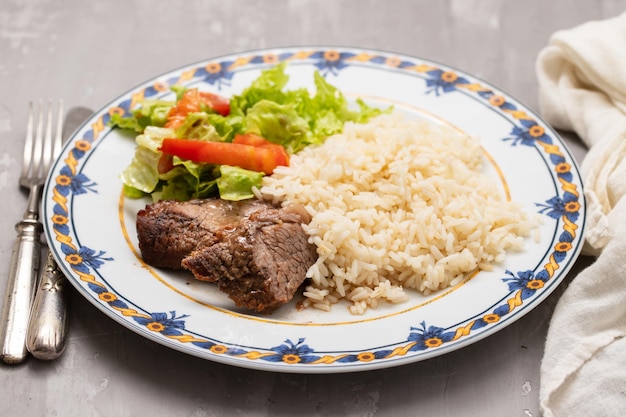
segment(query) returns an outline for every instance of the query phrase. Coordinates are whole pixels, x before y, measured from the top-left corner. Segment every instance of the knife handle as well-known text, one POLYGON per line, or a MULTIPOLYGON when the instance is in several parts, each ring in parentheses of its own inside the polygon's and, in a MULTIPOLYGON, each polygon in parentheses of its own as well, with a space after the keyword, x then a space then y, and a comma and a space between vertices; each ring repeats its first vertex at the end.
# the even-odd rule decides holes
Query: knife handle
POLYGON ((14 244, 5 294, 5 298, 0 325, 0 340, 2 347, 0 354, 2 361, 8 364, 17 364, 23 361, 27 356, 26 337, 33 296, 39 269, 40 260, 42 224, 34 219, 25 219, 16 225, 18 236, 14 244))
POLYGON ((27 348, 35 358, 46 360, 53 360, 60 356, 64 350, 66 343, 66 338, 68 327, 66 295, 66 289, 67 279, 60 270, 51 252, 49 251, 45 267, 37 289, 29 323, 27 339, 27 348))

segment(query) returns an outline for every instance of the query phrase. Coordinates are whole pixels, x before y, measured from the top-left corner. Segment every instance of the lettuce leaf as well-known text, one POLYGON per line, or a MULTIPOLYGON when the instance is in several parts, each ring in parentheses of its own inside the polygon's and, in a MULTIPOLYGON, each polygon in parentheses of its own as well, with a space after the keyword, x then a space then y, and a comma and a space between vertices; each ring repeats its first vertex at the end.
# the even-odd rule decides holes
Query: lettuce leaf
POLYGON ((217 180, 217 185, 220 197, 227 200, 236 201, 253 198, 254 194, 252 191, 252 187, 260 188, 264 174, 259 172, 252 171, 237 167, 225 165, 220 165, 220 176, 217 180))
POLYGON ((267 100, 261 100, 248 110, 245 120, 245 130, 249 133, 254 133, 266 139, 271 142, 283 145, 287 151, 291 154, 295 153, 310 143, 311 130, 309 125, 306 120, 299 115, 293 104, 279 104, 275 102, 267 100))
POLYGON ((174 158, 175 168, 162 175, 161 192, 159 199, 170 199, 184 201, 194 198, 207 198, 217 194, 217 177, 219 174, 219 167, 207 164, 198 164, 190 161, 174 158))
POLYGON ((230 102, 231 108, 231 114, 242 116, 246 115, 247 111, 257 103, 263 100, 272 101, 283 105, 287 94, 283 90, 290 78, 284 73, 286 63, 282 63, 269 69, 262 71, 259 77, 252 82, 251 85, 244 89, 241 94, 232 97, 230 102))
POLYGON ((223 140, 221 136, 217 131, 214 125, 208 122, 209 114, 202 112, 197 112, 193 113, 189 113, 180 127, 177 128, 174 135, 179 138, 187 138, 196 140, 211 141, 221 141, 223 140))
MULTIPOLYGON (((162 153, 159 149, 164 138, 171 137, 175 134, 172 129, 164 128, 153 126, 147 126, 143 133, 137 136, 135 140, 137 145, 134 157, 129 165, 121 174, 121 179, 125 186, 140 192, 149 194, 153 192, 159 183, 159 177, 158 166, 162 153)), ((127 192, 127 197, 136 193, 127 192)))
POLYGON ((123 129, 132 130, 138 133, 142 133, 147 126, 155 126, 160 127, 164 126, 167 121, 167 116, 171 108, 176 104, 175 101, 158 100, 144 99, 138 109, 133 110, 132 115, 124 117, 117 114, 112 115, 109 124, 123 129))

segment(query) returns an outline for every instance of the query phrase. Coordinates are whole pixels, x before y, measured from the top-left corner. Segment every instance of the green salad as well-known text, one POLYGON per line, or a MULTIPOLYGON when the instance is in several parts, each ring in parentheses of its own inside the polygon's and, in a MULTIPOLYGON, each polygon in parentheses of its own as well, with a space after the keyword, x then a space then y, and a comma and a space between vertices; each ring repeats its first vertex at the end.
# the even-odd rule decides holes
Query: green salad
POLYGON ((177 86, 171 87, 177 98, 171 101, 146 99, 126 117, 116 115, 111 118, 111 125, 136 132, 137 147, 132 161, 121 174, 125 195, 134 199, 150 195, 153 200, 168 199, 183 201, 195 198, 219 197, 228 200, 241 200, 253 197, 252 187, 260 187, 263 175, 269 175, 276 166, 289 164, 289 156, 310 145, 321 144, 328 136, 341 132, 346 121, 362 123, 384 111, 370 106, 357 99, 358 110, 349 109, 348 101, 338 89, 327 82, 318 72, 314 73, 315 94, 304 88, 285 90, 289 78, 283 63, 264 71, 240 94, 227 98, 210 93, 177 86))

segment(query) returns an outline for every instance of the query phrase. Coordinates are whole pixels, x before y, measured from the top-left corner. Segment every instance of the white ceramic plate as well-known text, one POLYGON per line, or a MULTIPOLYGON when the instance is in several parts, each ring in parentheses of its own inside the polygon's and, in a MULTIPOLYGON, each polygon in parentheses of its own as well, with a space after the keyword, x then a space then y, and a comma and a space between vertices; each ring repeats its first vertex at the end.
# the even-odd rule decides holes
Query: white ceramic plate
POLYGON ((82 295, 116 321, 143 336, 171 348, 203 358, 243 367, 286 372, 315 373, 346 372, 395 366, 441 355, 480 340, 517 320, 546 298, 564 278, 580 252, 585 218, 585 205, 580 177, 574 160, 556 133, 534 113, 512 97, 485 82, 461 71, 419 58, 378 51, 349 48, 305 47, 255 51, 216 58, 178 69, 148 81, 113 100, 89 119, 71 138, 51 172, 43 199, 46 236, 65 274, 82 295), (439 123, 447 123, 480 138, 485 151, 488 173, 501 177, 502 191, 523 205, 529 213, 541 213, 544 220, 539 230, 540 240, 528 239, 523 253, 511 253, 492 272, 480 272, 456 287, 427 297, 412 293, 408 302, 391 306, 384 305, 361 316, 351 316, 343 305, 336 305, 330 314, 311 309, 297 312, 294 301, 268 317, 252 315, 238 309, 211 284, 194 281, 190 274, 153 269, 143 263, 136 246, 135 214, 148 201, 124 199, 118 175, 134 156, 134 137, 106 125, 112 113, 126 112, 144 97, 158 98, 170 95, 168 86, 179 83, 228 96, 239 92, 258 76, 261 70, 284 60, 289 61, 290 87, 306 86, 313 88, 312 75, 316 69, 351 99, 361 97, 371 105, 384 106, 391 104, 409 117, 427 117, 439 123))

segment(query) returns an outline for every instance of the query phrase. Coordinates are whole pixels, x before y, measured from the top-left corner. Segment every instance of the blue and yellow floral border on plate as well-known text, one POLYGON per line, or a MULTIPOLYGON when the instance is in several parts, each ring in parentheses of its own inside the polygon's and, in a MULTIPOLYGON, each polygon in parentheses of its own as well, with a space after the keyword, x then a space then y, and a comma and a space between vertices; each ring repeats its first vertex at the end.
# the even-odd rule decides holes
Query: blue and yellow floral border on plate
POLYGON ((439 349, 498 323, 530 302, 547 287, 558 271, 569 267, 578 255, 581 245, 585 203, 576 166, 556 134, 546 129, 538 117, 489 85, 461 72, 421 59, 381 52, 348 48, 333 48, 315 47, 310 49, 288 49, 261 51, 216 59, 188 69, 172 72, 170 76, 157 78, 152 84, 136 90, 102 112, 80 138, 75 138, 62 157, 63 165, 57 175, 50 179, 52 213, 48 220, 48 237, 59 243, 60 253, 56 254, 65 267, 86 286, 100 302, 114 312, 130 319, 156 336, 181 345, 191 344, 218 357, 229 357, 241 362, 261 362, 285 365, 281 370, 297 365, 304 368, 331 367, 350 371, 348 364, 393 363, 393 359, 407 358, 416 352, 439 349), (185 315, 172 312, 144 312, 135 308, 100 281, 95 273, 104 263, 112 260, 105 251, 77 245, 70 236, 70 198, 96 191, 98 186, 80 171, 81 162, 106 130, 112 114, 126 114, 142 100, 166 93, 172 85, 202 81, 218 89, 229 84, 239 70, 255 66, 273 65, 284 61, 312 63, 325 77, 335 75, 354 65, 367 65, 409 73, 423 79, 427 94, 438 96, 449 94, 464 94, 479 100, 514 123, 508 136, 501 138, 512 146, 536 147, 547 159, 552 173, 560 188, 558 194, 544 202, 536 203, 538 211, 558 224, 559 235, 545 263, 534 268, 521 271, 508 271, 502 279, 508 286, 510 294, 486 313, 449 328, 422 322, 408 328, 405 339, 393 344, 356 352, 320 352, 307 344, 304 337, 276 341, 275 346, 265 347, 240 346, 198 335, 186 328, 185 315))

